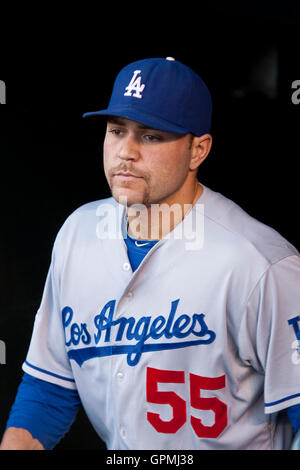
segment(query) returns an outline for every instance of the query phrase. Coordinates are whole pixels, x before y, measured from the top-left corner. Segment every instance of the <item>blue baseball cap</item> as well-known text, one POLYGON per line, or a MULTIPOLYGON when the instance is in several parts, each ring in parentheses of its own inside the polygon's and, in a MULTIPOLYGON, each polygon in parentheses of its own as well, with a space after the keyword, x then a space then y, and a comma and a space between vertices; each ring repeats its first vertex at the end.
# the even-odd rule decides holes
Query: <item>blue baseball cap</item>
POLYGON ((210 132, 212 109, 212 102, 210 93, 206 85, 199 75, 187 66, 171 57, 165 58, 150 58, 134 62, 124 67, 117 75, 108 107, 103 110, 84 113, 82 117, 116 116, 139 122, 154 129, 181 134, 193 133, 197 137, 210 132))

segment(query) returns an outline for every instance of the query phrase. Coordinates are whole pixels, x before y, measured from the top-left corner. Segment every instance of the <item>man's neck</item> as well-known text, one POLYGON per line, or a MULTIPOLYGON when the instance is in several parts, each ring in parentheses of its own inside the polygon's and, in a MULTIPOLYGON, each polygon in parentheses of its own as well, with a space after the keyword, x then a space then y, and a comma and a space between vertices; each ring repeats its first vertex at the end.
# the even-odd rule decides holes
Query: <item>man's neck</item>
POLYGON ((161 204, 154 204, 149 207, 141 206, 135 206, 132 208, 127 208, 127 216, 128 220, 127 231, 130 237, 140 240, 158 240, 164 237, 174 229, 184 218, 200 197, 203 191, 202 187, 197 181, 193 192, 189 200, 182 203, 177 203, 169 204, 165 203, 161 204))

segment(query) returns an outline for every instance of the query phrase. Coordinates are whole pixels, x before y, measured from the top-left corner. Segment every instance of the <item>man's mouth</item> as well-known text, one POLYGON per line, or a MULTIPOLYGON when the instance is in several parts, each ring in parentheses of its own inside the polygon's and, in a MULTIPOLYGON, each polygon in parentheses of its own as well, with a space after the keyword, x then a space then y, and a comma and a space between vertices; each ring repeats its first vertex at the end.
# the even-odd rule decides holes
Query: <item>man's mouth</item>
POLYGON ((130 172, 125 172, 124 171, 116 173, 113 175, 119 179, 128 180, 126 181, 140 179, 143 177, 134 174, 130 172))

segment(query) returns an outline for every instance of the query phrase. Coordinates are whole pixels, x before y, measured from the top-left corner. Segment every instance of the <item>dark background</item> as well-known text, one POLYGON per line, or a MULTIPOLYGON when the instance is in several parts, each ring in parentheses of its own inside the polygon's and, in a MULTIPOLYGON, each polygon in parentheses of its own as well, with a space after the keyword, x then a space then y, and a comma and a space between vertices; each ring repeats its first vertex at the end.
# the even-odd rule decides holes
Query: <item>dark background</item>
MULTIPOLYGON (((292 103, 292 82, 300 79, 299 52, 299 9, 296 2, 285 2, 280 8, 273 2, 223 2, 223 7, 212 1, 209 8, 197 3, 173 4, 162 11, 160 5, 118 4, 110 10, 74 9, 63 16, 59 10, 35 11, 36 19, 34 29, 25 22, 22 29, 16 24, 3 36, 0 66, 0 79, 6 82, 7 105, 0 105, 0 188, 1 194, 0 307, 0 339, 6 342, 6 364, 0 365, 0 436, 3 431, 22 373, 21 366, 26 354, 36 311, 39 305, 56 233, 67 216, 81 204, 110 195, 103 174, 101 158, 104 127, 101 121, 85 121, 80 118, 84 112, 106 107, 116 74, 128 63, 142 58, 172 56, 190 66, 204 78, 212 93, 214 104, 212 133, 214 141, 211 153, 200 169, 199 178, 204 184, 234 200, 253 216, 273 227, 300 249, 299 214, 299 142, 300 106, 292 103)), ((82 410, 70 432, 56 449, 104 449, 82 410)))

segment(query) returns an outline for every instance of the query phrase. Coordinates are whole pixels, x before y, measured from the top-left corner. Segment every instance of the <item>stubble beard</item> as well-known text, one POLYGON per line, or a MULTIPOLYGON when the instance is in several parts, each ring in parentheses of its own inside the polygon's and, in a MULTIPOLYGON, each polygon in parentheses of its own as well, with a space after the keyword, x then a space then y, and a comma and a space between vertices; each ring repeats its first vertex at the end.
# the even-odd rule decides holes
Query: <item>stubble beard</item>
MULTIPOLYGON (((111 192, 112 197, 120 204, 124 205, 130 208, 130 207, 139 206, 144 206, 148 208, 151 206, 151 201, 150 194, 149 190, 145 189, 141 194, 134 196, 130 196, 120 194, 119 188, 115 187, 112 181, 111 180, 109 185, 111 192)), ((126 188, 126 184, 120 189, 126 188)), ((130 188, 130 184, 128 184, 128 188, 130 188)))

